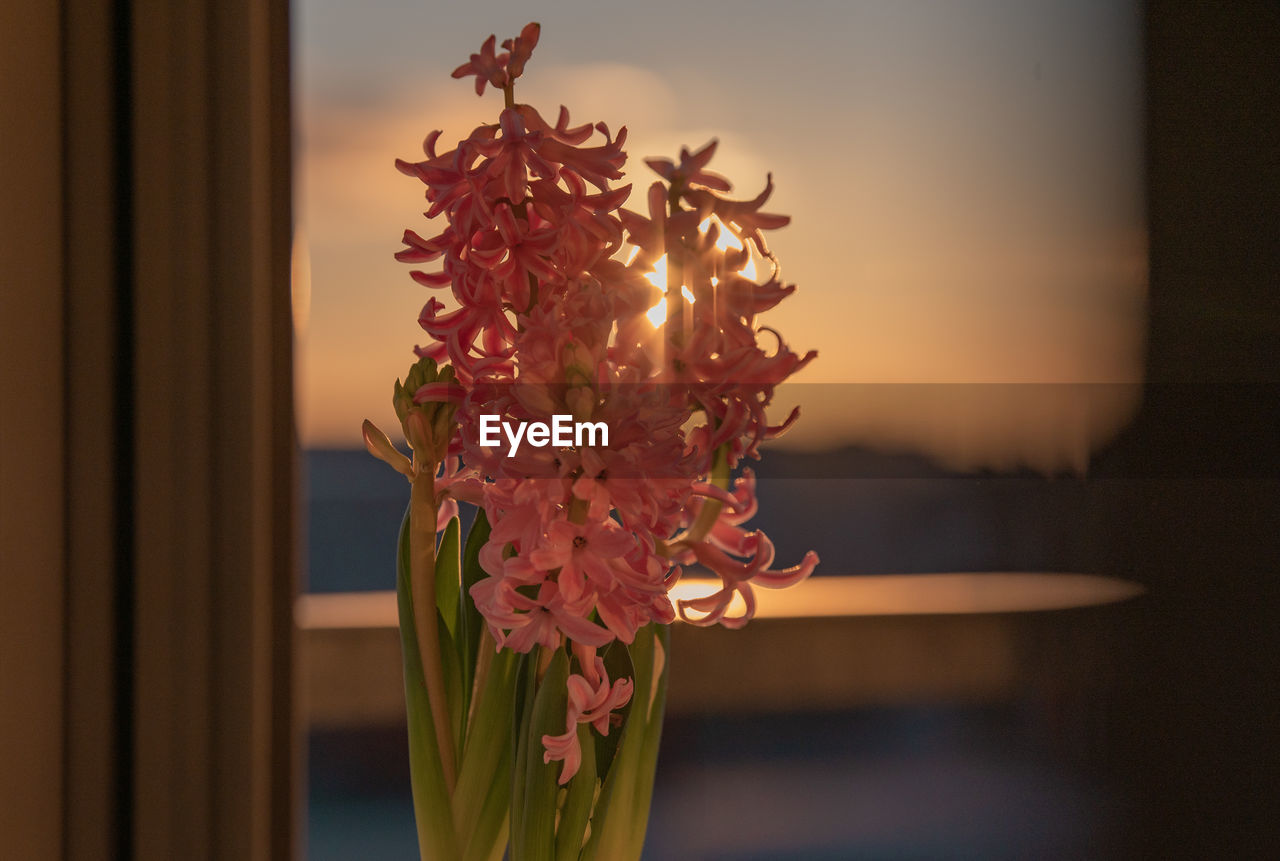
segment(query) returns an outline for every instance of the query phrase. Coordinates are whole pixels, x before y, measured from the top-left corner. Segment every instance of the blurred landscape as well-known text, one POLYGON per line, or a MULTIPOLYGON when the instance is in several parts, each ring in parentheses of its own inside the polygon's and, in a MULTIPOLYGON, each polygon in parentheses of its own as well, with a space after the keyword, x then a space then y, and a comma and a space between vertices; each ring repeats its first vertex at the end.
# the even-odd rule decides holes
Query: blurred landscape
MULTIPOLYGON (((888 861, 892 859, 1038 859, 1056 861, 1114 857, 1115 833, 1131 808, 1095 773, 1081 769, 1035 725, 1035 712, 1024 707, 936 703, 888 708, 762 716, 706 715, 669 716, 666 722, 645 854, 646 861, 888 861)), ((311 784, 308 858, 314 861, 412 858, 416 847, 403 728, 313 735, 310 753, 311 784)))
MULTIPOLYGON (((786 703, 763 703, 745 710, 688 709, 668 713, 645 859, 744 861, 770 859, 1103 858, 1129 808, 1089 742, 1099 721, 1062 671, 1069 661, 1091 666, 1080 654, 1112 639, 1116 608, 1037 614, 1015 632, 1025 679, 988 697, 917 694, 902 701, 791 710, 786 703)), ((812 547, 824 560, 816 575, 1008 570, 1054 570, 1111 573, 1118 555, 1106 514, 1126 482, 1017 473, 964 473, 945 470, 927 458, 848 447, 822 453, 769 450, 758 464, 760 512, 754 523, 775 539, 781 565, 791 564, 812 547)), ((310 861, 412 857, 415 842, 402 724, 314 729, 309 756, 309 855, 310 861)), ((305 453, 310 515, 307 542, 311 592, 393 589, 394 542, 408 492, 404 479, 362 450, 312 450, 305 453)), ((923 619, 910 629, 944 647, 948 641, 923 619)), ((843 651, 821 660, 850 661, 843 651)))
MULTIPOLYGON (((765 531, 777 545, 779 566, 795 564, 807 550, 815 549, 823 560, 816 575, 1012 570, 1108 573, 1109 549, 1103 511, 1106 485, 1076 477, 1048 478, 1031 473, 962 473, 945 470, 922 456, 885 454, 849 447, 820 453, 768 450, 759 462, 748 462, 757 473, 760 510, 752 525, 765 531)), ((309 515, 307 534, 309 592, 361 591, 393 588, 394 544, 409 491, 404 478, 362 450, 311 450, 305 453, 309 515)))

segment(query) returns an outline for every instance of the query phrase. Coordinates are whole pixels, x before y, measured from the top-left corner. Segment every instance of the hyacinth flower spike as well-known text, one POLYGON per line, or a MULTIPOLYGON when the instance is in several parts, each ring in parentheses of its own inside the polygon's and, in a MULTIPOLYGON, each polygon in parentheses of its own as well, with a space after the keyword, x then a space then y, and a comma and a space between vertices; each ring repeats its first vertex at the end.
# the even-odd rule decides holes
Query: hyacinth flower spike
POLYGON ((773 570, 773 543, 745 525, 756 509, 754 480, 749 469, 732 485, 733 471, 794 422, 768 423, 775 388, 815 357, 795 354, 759 317, 792 293, 762 235, 787 224, 788 217, 762 211, 773 189, 771 175, 756 198, 735 201, 729 180, 709 169, 718 144, 645 162, 658 176, 641 197, 643 213, 624 208, 632 196, 625 178, 627 129, 573 121, 562 105, 553 123, 516 98, 516 81, 524 75, 542 32, 532 23, 511 39, 488 38, 452 75, 503 93, 495 118, 446 149, 439 131, 426 136, 422 161, 396 161, 398 170, 422 183, 434 234, 406 230, 398 259, 413 266, 412 280, 429 292, 418 319, 427 338, 393 400, 412 458, 366 422, 366 446, 411 482, 397 574, 415 810, 422 858, 601 859, 638 859, 643 842, 663 717, 670 625, 679 615, 698 624, 742 625, 752 615, 754 586, 778 588, 808 577, 818 562, 812 552, 793 568, 773 570), (557 415, 609 429, 609 439, 515 450, 482 442, 486 420, 507 426, 550 421, 557 415), (668 591, 690 565, 719 577, 722 588, 706 598, 673 604, 668 591), (457 516, 459 502, 476 507, 475 522, 464 542, 457 516), (738 595, 746 613, 729 612, 738 595), (757 280, 757 263, 771 273, 757 280))

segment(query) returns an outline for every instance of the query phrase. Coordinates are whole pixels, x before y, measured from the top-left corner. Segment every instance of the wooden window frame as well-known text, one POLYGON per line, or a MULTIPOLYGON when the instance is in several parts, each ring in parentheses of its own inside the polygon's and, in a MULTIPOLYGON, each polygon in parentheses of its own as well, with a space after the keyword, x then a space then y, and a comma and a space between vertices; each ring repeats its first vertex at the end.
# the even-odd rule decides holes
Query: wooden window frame
POLYGON ((4 710, 0 835, 15 858, 284 859, 296 855, 300 759, 294 707, 296 438, 293 416, 289 262, 292 164, 288 0, 197 0, 176 4, 147 0, 65 0, 18 5, 1 13, 5 131, 0 170, 3 198, 3 421, 1 549, 13 599, 3 604, 0 645, 5 691, 22 690, 4 710))

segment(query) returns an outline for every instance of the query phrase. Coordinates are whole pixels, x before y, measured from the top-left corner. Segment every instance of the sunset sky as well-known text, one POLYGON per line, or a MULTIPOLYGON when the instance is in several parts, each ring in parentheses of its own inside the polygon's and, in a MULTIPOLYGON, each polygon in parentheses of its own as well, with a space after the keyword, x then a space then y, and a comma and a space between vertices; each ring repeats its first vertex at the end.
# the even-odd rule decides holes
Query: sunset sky
MULTIPOLYGON (((294 7, 298 152, 298 283, 300 432, 305 446, 355 446, 363 417, 391 429, 390 391, 423 336, 415 321, 427 294, 392 257, 406 226, 428 235, 421 184, 396 172, 394 158, 417 159, 424 135, 438 127, 451 142, 498 115, 501 99, 448 76, 488 34, 513 35, 531 18, 543 24, 541 40, 516 95, 551 116, 562 102, 575 118, 628 126, 629 180, 643 190, 654 178, 640 159, 721 140, 713 167, 733 180, 738 196, 755 196, 772 170, 777 189, 768 209, 793 215, 792 224, 769 239, 797 293, 765 318, 799 351, 816 347, 821 357, 798 377, 800 383, 1108 383, 1140 379, 1146 270, 1142 180, 1140 16, 1134 2, 659 2, 610 6, 578 2, 445 4, 303 0, 294 7)), ((800 396, 805 416, 790 441, 807 446, 853 443, 921 450, 952 461, 1069 464, 1113 430, 1133 404, 1113 388, 1044 388, 1015 395, 943 398, 869 395, 871 388, 824 386, 822 398, 800 396)))

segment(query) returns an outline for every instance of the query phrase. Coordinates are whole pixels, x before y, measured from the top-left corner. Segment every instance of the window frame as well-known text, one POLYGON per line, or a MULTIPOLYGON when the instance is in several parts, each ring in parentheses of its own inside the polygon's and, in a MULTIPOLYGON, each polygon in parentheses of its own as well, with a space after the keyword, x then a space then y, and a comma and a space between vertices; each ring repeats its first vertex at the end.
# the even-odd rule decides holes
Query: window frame
POLYGON ((5 690, 24 691, 5 712, 3 771, 12 776, 0 794, 6 848, 25 858, 286 859, 298 853, 300 746, 294 705, 297 445, 293 414, 289 256, 292 227, 288 0, 197 0, 176 5, 153 0, 64 0, 30 4, 3 15, 5 116, 15 118, 0 160, 4 204, 3 299, 3 521, 0 542, 11 600, 4 602, 0 649, 22 659, 4 662, 5 690))

